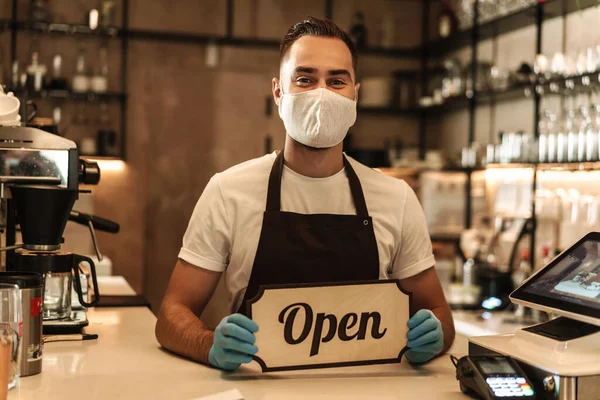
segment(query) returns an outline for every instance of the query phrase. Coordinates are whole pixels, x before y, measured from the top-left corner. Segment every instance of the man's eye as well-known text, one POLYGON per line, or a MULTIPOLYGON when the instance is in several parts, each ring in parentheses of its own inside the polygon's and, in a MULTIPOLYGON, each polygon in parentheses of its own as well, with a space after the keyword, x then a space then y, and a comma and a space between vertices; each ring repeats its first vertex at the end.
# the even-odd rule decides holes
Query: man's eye
POLYGON ((344 85, 345 83, 345 82, 341 80, 336 79, 331 81, 330 80, 330 84, 336 86, 344 85))
POLYGON ((303 77, 301 77, 297 79, 296 82, 301 83, 311 83, 311 80, 309 78, 303 77))

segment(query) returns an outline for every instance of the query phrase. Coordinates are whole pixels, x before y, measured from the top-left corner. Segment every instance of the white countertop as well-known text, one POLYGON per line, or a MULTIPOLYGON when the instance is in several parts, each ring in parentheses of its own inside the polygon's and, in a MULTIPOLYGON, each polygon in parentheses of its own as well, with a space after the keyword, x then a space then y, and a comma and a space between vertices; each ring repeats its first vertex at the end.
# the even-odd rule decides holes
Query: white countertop
POLYGON ((462 335, 467 337, 478 336, 496 335, 501 334, 515 333, 519 329, 528 326, 514 321, 514 313, 507 311, 503 311, 491 313, 485 313, 487 318, 482 318, 483 310, 477 311, 466 311, 456 310, 452 312, 457 335, 462 335))
POLYGON ((98 276, 97 280, 101 295, 115 296, 128 295, 134 296, 136 293, 123 276, 98 276))
MULTIPOLYGON (((366 399, 468 399, 459 390, 452 364, 446 355, 421 368, 413 368, 406 363, 375 366, 355 367, 267 374, 256 373, 256 366, 244 369, 237 373, 228 374, 185 360, 161 350, 154 337, 155 316, 146 307, 112 308, 90 310, 88 317, 91 323, 86 332, 99 334, 98 341, 49 343, 44 346, 43 373, 21 379, 18 386, 9 393, 9 399, 30 399, 63 400, 86 398, 86 400, 103 399, 192 399, 236 388, 249 400, 262 399, 366 399)), ((466 340, 460 337, 455 346, 461 348, 459 355, 466 353, 466 340)))
MULTIPOLYGON (((416 369, 407 363, 265 374, 261 374, 255 362, 234 373, 226 373, 191 362, 166 352, 160 348, 154 337, 154 327, 156 319, 149 309, 142 307, 126 308, 105 308, 89 311, 90 325, 85 332, 99 334, 99 340, 80 342, 57 342, 45 344, 42 374, 21 379, 19 385, 9 393, 9 399, 30 399, 59 400, 79 399, 85 396, 86 400, 105 399, 175 399, 189 400, 238 388, 247 400, 296 399, 416 399, 469 399, 459 391, 452 364, 446 355, 422 367, 416 369)), ((465 312, 454 312, 458 338, 449 353, 461 356, 467 353, 467 336, 475 335, 514 332, 519 326, 503 323, 506 313, 496 314, 488 321, 477 318, 481 313, 465 312)), ((101 293, 108 295, 136 295, 123 277, 98 277, 101 293)))

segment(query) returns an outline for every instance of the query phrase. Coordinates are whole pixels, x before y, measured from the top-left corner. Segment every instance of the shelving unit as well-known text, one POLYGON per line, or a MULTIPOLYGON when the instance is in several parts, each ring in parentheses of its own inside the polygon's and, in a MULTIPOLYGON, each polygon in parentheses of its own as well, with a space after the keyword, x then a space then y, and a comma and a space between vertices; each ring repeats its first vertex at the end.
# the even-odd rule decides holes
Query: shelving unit
MULTIPOLYGON (((12 0, 13 6, 12 19, 0 20, 0 31, 11 31, 11 61, 16 60, 17 37, 19 33, 30 33, 42 35, 69 36, 92 39, 97 38, 115 40, 121 40, 122 60, 122 68, 121 84, 123 92, 127 86, 127 56, 128 40, 159 41, 195 45, 214 44, 222 46, 240 47, 278 51, 280 44, 278 40, 238 37, 233 36, 234 0, 226 0, 226 35, 210 35, 158 30, 130 29, 128 22, 129 0, 122 0, 122 27, 92 29, 88 26, 80 24, 48 23, 21 21, 17 19, 17 0, 12 0)), ((115 101, 121 103, 121 157, 125 160, 127 97, 126 93, 84 94, 67 91, 57 92, 53 91, 29 92, 19 91, 18 95, 33 99, 48 98, 81 101, 115 101)), ((421 155, 424 156, 425 136, 425 114, 418 108, 403 109, 392 107, 377 108, 367 107, 359 107, 359 114, 366 115, 421 118, 419 132, 421 155)), ((423 46, 402 48, 385 48, 375 47, 359 50, 359 56, 379 57, 399 59, 421 59, 423 69, 427 49, 423 46)), ((333 20, 333 0, 325 0, 325 16, 333 20)), ((424 12, 429 10, 428 0, 425 0, 423 8, 424 12)), ((426 43, 428 31, 424 30, 424 37, 426 43)), ((422 85, 427 81, 423 76, 422 85)))
POLYGON ((458 32, 454 35, 448 38, 433 41, 427 44, 430 54, 435 54, 440 57, 464 47, 470 46, 473 33, 477 31, 478 42, 496 37, 497 36, 530 26, 536 25, 536 14, 538 6, 542 7, 544 11, 542 21, 569 14, 581 10, 595 6, 598 2, 595 0, 545 0, 537 5, 518 10, 493 20, 482 23, 477 23, 474 21, 473 27, 458 32))
MULTIPOLYGON (((471 88, 477 80, 478 47, 482 40, 493 39, 500 35, 530 26, 535 26, 536 40, 535 54, 541 54, 543 23, 547 20, 558 17, 565 17, 571 13, 597 5, 597 0, 540 0, 536 5, 520 10, 485 23, 479 23, 479 2, 473 2, 473 21, 472 28, 461 31, 449 38, 429 42, 425 46, 427 52, 441 58, 456 50, 469 46, 471 51, 470 72, 471 88)), ((475 91, 471 97, 461 96, 449 99, 443 104, 430 108, 428 112, 447 112, 467 107, 469 112, 468 144, 473 144, 475 135, 475 119, 477 107, 483 104, 492 104, 501 101, 527 97, 533 99, 534 123, 532 130, 536 139, 539 135, 538 126, 540 115, 540 105, 542 96, 556 95, 555 86, 564 87, 569 80, 583 87, 600 81, 600 71, 575 76, 543 78, 529 84, 514 85, 503 90, 475 91)), ((531 213, 532 217, 531 250, 535 249, 536 213, 536 196, 538 171, 554 170, 563 171, 586 171, 600 168, 600 163, 533 163, 531 164, 515 164, 487 165, 485 169, 500 168, 530 168, 533 172, 531 213)), ((467 175, 465 214, 465 228, 471 227, 471 192, 472 182, 471 177, 473 170, 468 169, 464 171, 467 175)), ((531 265, 535 265, 535 251, 531 251, 531 265)))
MULTIPOLYGON (((97 101, 117 103, 120 108, 119 156, 117 159, 126 160, 126 137, 127 95, 126 91, 127 85, 127 60, 128 36, 123 34, 128 28, 128 20, 129 0, 122 0, 122 15, 123 25, 120 29, 116 27, 92 29, 88 26, 79 24, 47 23, 23 21, 17 20, 19 0, 12 0, 12 15, 10 20, 0 20, 0 32, 10 31, 11 37, 11 64, 17 60, 18 33, 32 33, 40 35, 65 36, 71 36, 81 38, 92 38, 113 39, 121 41, 121 75, 120 80, 122 92, 92 93, 80 93, 69 90, 53 90, 31 91, 19 89, 14 90, 15 95, 25 100, 32 99, 48 99, 72 101, 82 101, 93 102, 97 101)), ((94 158, 112 159, 113 157, 94 156, 94 158)))

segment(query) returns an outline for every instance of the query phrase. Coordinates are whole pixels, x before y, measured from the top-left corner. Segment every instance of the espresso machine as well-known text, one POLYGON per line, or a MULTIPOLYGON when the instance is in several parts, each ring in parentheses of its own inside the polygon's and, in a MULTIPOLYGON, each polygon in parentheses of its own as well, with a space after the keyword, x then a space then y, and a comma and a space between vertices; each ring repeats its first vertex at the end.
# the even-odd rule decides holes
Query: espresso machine
POLYGON ((97 163, 80 159, 75 143, 62 137, 34 128, 24 127, 0 127, 0 215, 2 250, 4 255, 3 265, 6 271, 21 271, 38 272, 44 276, 44 333, 56 332, 69 333, 61 328, 80 329, 88 324, 85 312, 71 312, 71 284, 75 287, 81 306, 88 307, 96 305, 100 298, 94 263, 90 258, 61 251, 62 235, 68 220, 89 226, 98 257, 102 259, 98 246, 94 229, 115 233, 119 232, 119 225, 111 221, 78 212, 72 208, 80 193, 90 192, 78 189, 80 184, 95 185, 100 181, 100 171, 97 163), (87 262, 94 290, 94 300, 86 299, 80 276, 85 276, 81 262, 87 262), (21 234, 23 243, 16 243, 18 229, 21 234))

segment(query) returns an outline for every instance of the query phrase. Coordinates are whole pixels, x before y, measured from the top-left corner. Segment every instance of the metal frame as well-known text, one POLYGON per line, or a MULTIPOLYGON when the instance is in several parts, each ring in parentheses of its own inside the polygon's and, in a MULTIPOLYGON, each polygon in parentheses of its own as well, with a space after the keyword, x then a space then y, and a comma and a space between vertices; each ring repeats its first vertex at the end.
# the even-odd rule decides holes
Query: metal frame
MULTIPOLYGON (((120 131, 120 151, 119 158, 126 161, 127 113, 127 97, 126 93, 127 89, 128 43, 128 35, 121 34, 128 31, 129 4, 129 0, 122 0, 122 27, 120 34, 114 35, 108 32, 93 33, 87 32, 88 35, 93 36, 115 37, 121 39, 121 87, 122 93, 90 94, 86 94, 82 95, 69 92, 55 93, 44 91, 41 95, 37 93, 32 97, 69 98, 84 100, 102 99, 107 100, 116 100, 120 102, 121 106, 120 131)), ((11 50, 10 54, 11 62, 11 66, 17 59, 18 32, 29 29, 28 25, 18 22, 18 0, 12 0, 12 8, 11 19, 9 23, 11 35, 11 50)), ((46 31, 52 33, 60 33, 65 34, 74 33, 83 33, 76 30, 46 31)), ((26 100, 30 97, 26 90, 21 97, 26 100)), ((78 26, 70 25, 64 25, 63 28, 75 28, 78 26)), ((38 31, 43 31, 42 27, 36 28, 31 28, 38 31)))
MULTIPOLYGON (((534 6, 528 9, 518 11, 511 15, 502 17, 497 20, 479 24, 478 19, 479 10, 477 1, 473 4, 473 27, 468 31, 471 35, 471 48, 472 52, 471 67, 471 83, 473 90, 473 96, 468 100, 469 114, 468 145, 473 144, 475 137, 475 119, 479 95, 475 87, 477 68, 477 49, 479 42, 483 39, 495 38, 500 34, 510 32, 532 24, 531 20, 533 17, 536 30, 536 54, 542 54, 542 28, 545 20, 552 17, 560 17, 565 18, 568 14, 591 7, 596 4, 596 0, 581 0, 577 2, 569 0, 549 0, 544 2, 539 2, 534 6), (485 32, 481 33, 482 28, 485 32)), ((535 266, 535 250, 537 221, 536 214, 536 202, 537 180, 539 167, 537 163, 527 164, 532 168, 533 174, 531 190, 532 194, 531 206, 530 259, 531 266, 535 266)), ((533 130, 535 138, 539 137, 539 125, 542 94, 541 87, 537 84, 532 86, 533 91, 534 123, 533 130)), ((472 222, 472 201, 471 197, 472 181, 472 170, 468 169, 464 172, 467 174, 465 209, 465 227, 470 229, 472 222)), ((456 38, 445 39, 424 45, 433 49, 443 48, 444 44, 454 43, 456 46, 450 46, 450 50, 457 47, 456 44, 465 44, 465 32, 459 32, 456 38)), ((482 96, 488 96, 494 98, 494 93, 481 93, 482 96)), ((598 75, 597 71, 590 75, 598 75)), ((443 51, 449 51, 448 47, 443 51)), ((565 80, 562 78, 556 81, 565 80)))

